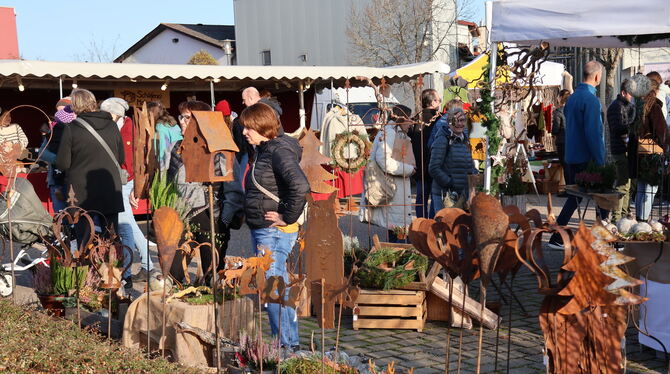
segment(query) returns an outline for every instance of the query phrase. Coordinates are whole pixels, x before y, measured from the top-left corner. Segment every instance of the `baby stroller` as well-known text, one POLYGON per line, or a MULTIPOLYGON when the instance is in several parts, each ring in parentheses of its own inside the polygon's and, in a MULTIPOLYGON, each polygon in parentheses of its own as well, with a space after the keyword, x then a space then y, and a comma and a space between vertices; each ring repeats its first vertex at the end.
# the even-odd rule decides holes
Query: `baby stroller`
MULTIPOLYGON (((28 270, 39 263, 48 264, 47 260, 48 256, 46 247, 42 245, 41 254, 36 258, 32 259, 27 250, 34 244, 44 239, 53 241, 54 237, 52 229, 52 217, 44 207, 30 182, 23 178, 16 178, 13 193, 9 194, 5 191, 1 194, 0 203, 0 237, 4 239, 4 243, 8 243, 10 238, 10 217, 11 219, 11 235, 13 243, 20 245, 20 250, 16 252, 13 262, 0 264, 0 297, 6 297, 12 294, 14 281, 11 274, 12 266, 15 272, 28 270), (7 198, 10 198, 10 210, 7 206, 7 198)), ((4 245, 3 252, 8 251, 8 245, 4 245)))

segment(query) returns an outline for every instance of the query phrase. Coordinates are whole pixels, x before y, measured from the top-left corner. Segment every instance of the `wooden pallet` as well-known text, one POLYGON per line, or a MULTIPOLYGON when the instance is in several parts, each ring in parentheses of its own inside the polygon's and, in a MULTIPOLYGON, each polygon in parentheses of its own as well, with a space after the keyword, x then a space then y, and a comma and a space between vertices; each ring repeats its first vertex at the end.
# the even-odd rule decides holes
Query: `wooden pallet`
POLYGON ((420 332, 423 330, 427 314, 425 291, 398 290, 391 290, 387 291, 379 290, 370 290, 362 289, 357 299, 354 310, 353 323, 354 331, 361 328, 378 329, 411 329, 420 332))

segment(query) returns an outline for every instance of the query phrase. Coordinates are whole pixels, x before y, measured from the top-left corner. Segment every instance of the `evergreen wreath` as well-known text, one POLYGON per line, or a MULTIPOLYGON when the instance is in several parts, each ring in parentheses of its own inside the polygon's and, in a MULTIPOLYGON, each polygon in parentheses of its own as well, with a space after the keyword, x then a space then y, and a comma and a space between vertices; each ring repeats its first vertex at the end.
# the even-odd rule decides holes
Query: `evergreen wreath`
POLYGON ((356 172, 366 165, 370 155, 371 148, 371 144, 367 138, 356 131, 344 132, 337 134, 332 146, 331 153, 334 164, 345 172, 352 173, 356 172), (349 145, 354 145, 357 150, 357 156, 352 158, 347 158, 348 154, 349 145))

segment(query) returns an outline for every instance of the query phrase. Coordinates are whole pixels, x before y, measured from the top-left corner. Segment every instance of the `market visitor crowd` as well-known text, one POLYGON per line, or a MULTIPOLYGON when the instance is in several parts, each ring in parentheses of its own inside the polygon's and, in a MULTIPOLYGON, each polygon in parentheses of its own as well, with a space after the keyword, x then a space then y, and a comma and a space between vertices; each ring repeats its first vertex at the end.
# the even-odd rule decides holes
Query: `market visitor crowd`
MULTIPOLYGON (((89 90, 75 88, 70 95, 57 101, 53 122, 43 129, 42 160, 48 164, 47 180, 54 212, 65 209, 67 192, 72 186, 80 207, 91 213, 98 227, 114 227, 123 244, 141 255, 141 271, 133 276, 129 268, 123 275, 125 287, 130 288, 133 282, 144 281, 154 269, 147 247, 147 240, 135 220, 131 209, 139 205, 133 191, 133 120, 125 114, 131 109, 125 100, 114 96, 99 102, 89 90)), ((298 140, 284 133, 280 119, 282 112, 280 103, 268 94, 261 95, 257 89, 250 87, 241 92, 245 108, 238 116, 224 99, 213 109, 221 112, 239 150, 234 161, 232 182, 215 183, 215 221, 220 259, 225 256, 231 229, 239 229, 243 221, 249 226, 254 249, 266 248, 272 251, 273 262, 266 276, 282 276, 288 281, 286 262, 296 242, 299 230, 298 219, 303 211, 310 185, 299 165, 303 152, 298 140)), ((444 103, 435 89, 426 89, 421 94, 421 111, 413 116, 410 109, 402 105, 392 106, 388 122, 375 134, 369 159, 386 174, 395 192, 386 203, 375 206, 364 201, 379 185, 367 183, 364 187, 360 215, 361 219, 389 230, 389 241, 398 241, 396 227, 405 227, 416 217, 431 217, 444 207, 467 208, 469 175, 477 174, 469 136, 471 129, 468 113, 473 106, 457 96, 444 103), (413 158, 400 160, 392 154, 397 140, 411 144, 413 158)), ((635 189, 635 213, 640 220, 648 219, 657 186, 644 178, 638 164, 638 145, 642 139, 651 139, 666 152, 670 143, 667 124, 670 86, 655 72, 647 74, 653 89, 636 104, 631 91, 632 80, 622 81, 619 95, 607 108, 606 117, 610 138, 610 152, 616 167, 616 189, 623 194, 618 208, 611 213, 614 220, 628 214, 631 189, 635 189), (636 118, 641 118, 641 126, 634 126, 636 118)), ((602 77, 602 66, 593 60, 585 65, 583 82, 573 92, 562 90, 553 114, 553 133, 567 184, 573 184, 577 173, 585 169, 590 161, 603 166, 606 158, 602 112, 595 91, 602 77)), ((158 101, 147 105, 155 121, 154 147, 158 172, 175 183, 178 194, 190 210, 194 239, 199 242, 209 242, 210 220, 206 190, 203 183, 186 182, 181 145, 186 128, 193 123, 193 112, 213 110, 203 101, 187 101, 179 104, 177 120, 158 101)), ((295 349, 299 346, 296 312, 293 308, 268 303, 267 310, 273 335, 281 331, 282 346, 295 349)), ((12 123, 10 113, 4 113, 0 118, 0 142, 19 143, 24 149, 28 142, 20 126, 12 123)), ((559 224, 567 225, 579 200, 570 196, 557 220, 559 224)), ((171 274, 180 282, 184 277, 180 258, 175 258, 171 274)), ((79 242, 88 236, 88 225, 78 225, 74 231, 79 242)), ((201 251, 202 268, 207 270, 212 260, 210 251, 201 251)), ((552 237, 550 245, 561 246, 560 237, 552 237)), ((215 160, 216 167, 226 164, 215 160)), ((225 264, 219 261, 219 271, 225 264)))

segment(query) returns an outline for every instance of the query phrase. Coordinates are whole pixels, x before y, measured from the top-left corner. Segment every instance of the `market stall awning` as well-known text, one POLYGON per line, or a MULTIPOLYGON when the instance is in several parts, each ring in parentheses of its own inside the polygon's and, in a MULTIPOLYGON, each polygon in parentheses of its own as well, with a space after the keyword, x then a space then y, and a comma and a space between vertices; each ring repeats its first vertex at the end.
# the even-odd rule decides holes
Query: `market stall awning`
MULTIPOLYGON (((478 83, 483 80, 484 76, 483 76, 485 69, 489 62, 489 53, 483 53, 477 57, 467 65, 462 67, 451 73, 452 76, 460 77, 468 81, 468 88, 476 88, 478 83)), ((503 83, 507 81, 507 77, 498 77, 498 83, 503 83)))
POLYGON ((7 77, 87 79, 174 80, 210 80, 233 81, 263 81, 274 82, 281 81, 287 83, 301 81, 313 82, 334 80, 337 85, 343 85, 345 80, 361 76, 377 80, 383 77, 390 83, 404 81, 424 74, 449 73, 449 66, 437 61, 381 68, 360 66, 224 66, 198 65, 152 64, 59 62, 16 60, 0 60, 0 78, 7 77))
MULTIPOLYGON (((489 54, 486 53, 479 56, 467 65, 449 74, 452 76, 458 76, 463 78, 469 82, 468 88, 475 88, 478 82, 482 81, 484 77, 483 75, 486 67, 489 62, 489 54)), ((541 64, 539 73, 536 78, 534 84, 536 86, 552 86, 561 85, 565 68, 563 64, 547 61, 545 61, 541 64)), ((509 78, 506 74, 497 79, 498 84, 507 82, 509 78)), ((508 61, 510 65, 516 60, 516 57, 510 57, 508 61)))
POLYGON ((580 0, 500 0, 492 2, 492 19, 491 40, 499 42, 534 43, 545 40, 553 46, 574 46, 600 48, 611 47, 670 47, 670 0, 647 0, 643 2, 626 0, 590 1, 580 0))

